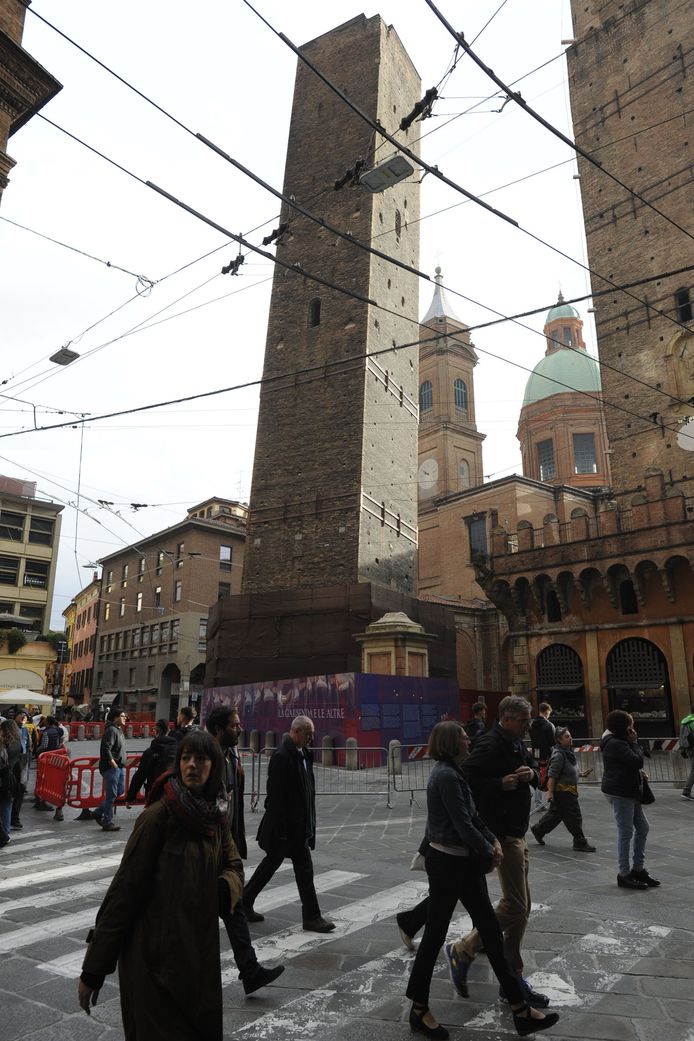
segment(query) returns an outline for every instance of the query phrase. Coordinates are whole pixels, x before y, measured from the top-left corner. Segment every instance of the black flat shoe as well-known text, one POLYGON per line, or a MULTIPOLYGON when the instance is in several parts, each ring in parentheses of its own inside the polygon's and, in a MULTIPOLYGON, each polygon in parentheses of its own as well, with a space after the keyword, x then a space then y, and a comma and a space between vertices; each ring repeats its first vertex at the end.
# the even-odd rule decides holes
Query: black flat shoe
POLYGON ((633 877, 631 873, 627 875, 617 875, 617 883, 619 887, 640 890, 644 890, 648 888, 648 886, 646 882, 633 877))
POLYGON ((549 1029, 557 1023, 560 1016, 556 1013, 548 1013, 540 1019, 532 1017, 528 1005, 525 1004, 518 1009, 513 1011, 513 1018, 514 1026, 518 1034, 522 1036, 526 1036, 533 1033, 549 1029))
POLYGON ((440 1041, 446 1041, 450 1036, 448 1031, 440 1024, 433 1028, 428 1026, 423 1022, 422 1017, 430 1010, 424 1007, 420 1012, 416 1012, 413 1005, 410 1010, 409 1019, 410 1028, 413 1032, 420 1033, 425 1036, 440 1041))
POLYGON ((648 887, 657 887, 661 885, 661 881, 651 876, 645 868, 643 869, 631 869, 630 877, 640 882, 644 883, 648 887))

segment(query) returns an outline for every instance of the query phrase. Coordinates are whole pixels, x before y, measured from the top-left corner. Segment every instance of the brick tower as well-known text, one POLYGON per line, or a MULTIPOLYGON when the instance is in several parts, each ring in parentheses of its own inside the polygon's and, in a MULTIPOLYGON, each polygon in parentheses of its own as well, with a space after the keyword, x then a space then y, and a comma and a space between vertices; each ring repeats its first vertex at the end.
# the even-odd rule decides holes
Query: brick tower
MULTIPOLYGON (((277 249, 278 258, 389 308, 395 315, 277 268, 272 293, 264 366, 265 380, 306 369, 313 370, 262 386, 250 506, 250 527, 243 587, 249 593, 367 580, 408 594, 414 590, 416 545, 417 347, 368 359, 364 356, 416 338, 418 277, 375 257, 286 208, 280 219, 290 224, 277 249)), ((378 195, 350 185, 334 190, 335 180, 361 157, 371 164, 374 152, 373 131, 300 61, 297 71, 283 191, 342 230, 415 267, 418 263, 419 188, 416 175, 378 195)), ((359 16, 306 45, 302 51, 366 113, 392 131, 420 97, 420 79, 394 30, 379 18, 359 16)), ((387 143, 376 151, 376 162, 394 151, 387 143)))
MULTIPOLYGON (((454 643, 446 609, 416 602, 418 381, 418 347, 380 354, 395 345, 418 340, 418 277, 371 254, 285 207, 279 220, 288 225, 277 246, 277 257, 298 271, 276 268, 271 301, 259 413, 242 596, 221 599, 210 614, 206 686, 360 669, 360 648, 355 636, 387 611, 402 611, 438 638, 430 659, 432 675, 454 675, 454 643), (303 270, 355 294, 350 296, 301 276, 303 270)), ((419 186, 417 173, 377 195, 344 174, 362 160, 370 168, 395 152, 300 60, 297 69, 283 192, 334 226, 413 267, 418 267, 419 186)), ((304 46, 306 57, 369 116, 393 132, 421 96, 420 79, 394 30, 379 17, 359 16, 304 46)), ((417 123, 403 137, 410 146, 419 137, 417 123)))
MULTIPOLYGON (((694 264, 694 245, 691 237, 694 202, 690 113, 694 104, 694 78, 692 74, 691 11, 678 0, 629 0, 572 0, 575 43, 567 51, 574 130, 577 143, 680 228, 674 226, 585 160, 578 159, 590 266, 619 286, 694 264)), ((614 489, 619 499, 644 487, 644 468, 657 467, 688 496, 694 492, 694 424, 684 427, 694 412, 694 377, 693 276, 691 270, 634 287, 632 298, 619 291, 596 298, 597 347, 603 364, 602 377, 614 489), (613 402, 639 414, 633 417, 608 406, 613 402)), ((593 291, 609 289, 603 280, 593 276, 593 291)))

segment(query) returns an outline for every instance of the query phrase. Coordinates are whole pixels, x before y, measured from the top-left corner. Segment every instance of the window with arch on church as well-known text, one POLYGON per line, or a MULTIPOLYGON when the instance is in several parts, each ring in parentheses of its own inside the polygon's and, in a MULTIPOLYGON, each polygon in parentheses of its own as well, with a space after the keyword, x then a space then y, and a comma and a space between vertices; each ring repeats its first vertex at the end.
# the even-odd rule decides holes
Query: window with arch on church
POLYGON ((321 302, 320 298, 315 298, 309 302, 308 317, 308 321, 309 327, 317 327, 321 321, 321 302))
POLYGON ((597 473, 597 466, 595 448, 595 441, 593 433, 574 433, 573 438, 574 462, 574 472, 577 474, 593 474, 597 473))
POLYGON ((540 474, 540 480, 545 481, 550 480, 556 477, 556 467, 553 440, 549 439, 537 444, 538 462, 540 474))
POLYGON ((461 490, 468 489, 470 486, 470 472, 469 465, 465 460, 461 460, 459 464, 458 474, 459 476, 459 486, 461 490))
POLYGON ((433 409, 433 392, 432 381, 427 380, 422 382, 419 389, 419 399, 420 411, 424 412, 433 409))
POLYGON ((468 394, 466 384, 462 379, 459 378, 454 381, 454 398, 456 411, 467 413, 468 409, 468 394))
POLYGON ((571 327, 563 327, 563 343, 568 346, 572 346, 572 331, 571 327))

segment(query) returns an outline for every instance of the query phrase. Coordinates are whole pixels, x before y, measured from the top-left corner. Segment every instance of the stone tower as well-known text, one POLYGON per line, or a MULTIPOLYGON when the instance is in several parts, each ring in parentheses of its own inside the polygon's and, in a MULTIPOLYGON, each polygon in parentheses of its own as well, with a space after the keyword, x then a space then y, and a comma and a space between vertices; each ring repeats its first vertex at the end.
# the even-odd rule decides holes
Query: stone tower
POLYGON ((529 377, 519 418, 517 436, 520 443, 524 476, 555 485, 565 485, 584 488, 599 488, 610 486, 609 456, 602 400, 601 373, 596 360, 587 353, 582 334, 583 323, 577 310, 565 302, 560 292, 557 304, 549 310, 545 324, 546 352, 529 377))
MULTIPOLYGON (((691 230, 694 201, 690 113, 694 105, 694 79, 691 66, 691 10, 679 0, 629 0, 572 0, 575 43, 567 51, 575 141, 602 164, 603 170, 579 158, 579 168, 590 267, 620 286, 694 264, 691 230), (605 175, 606 169, 668 217, 673 224, 605 175)), ((616 496, 626 505, 643 484, 644 468, 655 467, 688 496, 694 493, 694 423, 686 424, 694 412, 694 339, 692 289, 692 271, 654 279, 631 290, 633 297, 617 291, 596 297, 596 329, 602 370, 607 429, 612 455, 612 474, 616 496), (634 416, 610 407, 610 402, 630 409, 634 416)), ((594 292, 610 288, 602 279, 592 276, 594 292)))
POLYGON ((436 268, 436 287, 430 307, 422 320, 420 331, 420 370, 419 403, 420 411, 418 489, 420 502, 480 485, 483 480, 482 445, 485 435, 478 432, 476 425, 473 371, 478 359, 466 327, 456 316, 447 299, 442 283, 441 268, 436 268))
MULTIPOLYGON (((406 594, 415 592, 417 529, 416 465, 417 453, 417 347, 378 355, 385 348, 417 339, 418 277, 377 258, 285 207, 280 218, 289 225, 277 248, 278 259, 355 293, 359 300, 277 267, 275 271, 265 355, 261 395, 250 505, 249 537, 242 589, 249 594, 365 581, 406 594)), ((418 266, 419 188, 417 174, 377 195, 350 182, 337 191, 333 183, 361 158, 369 165, 387 158, 395 149, 374 139, 373 131, 300 60, 297 69, 283 192, 343 230, 412 266, 418 266)), ((421 96, 420 79, 394 30, 379 17, 359 16, 304 46, 304 54, 374 120, 393 131, 421 96)), ((408 143, 419 135, 410 129, 408 143)))

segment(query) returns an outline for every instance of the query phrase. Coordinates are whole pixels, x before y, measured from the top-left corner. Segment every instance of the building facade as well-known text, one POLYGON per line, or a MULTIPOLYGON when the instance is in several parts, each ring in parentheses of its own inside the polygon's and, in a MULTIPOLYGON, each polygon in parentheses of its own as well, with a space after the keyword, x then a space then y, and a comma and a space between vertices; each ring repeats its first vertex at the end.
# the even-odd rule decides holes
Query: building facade
POLYGON ((63 706, 91 705, 94 675, 94 664, 98 629, 101 586, 101 579, 95 571, 92 581, 79 593, 63 612, 66 622, 65 628, 68 647, 67 665, 63 667, 63 706))
POLYGON ((49 630, 59 542, 62 506, 36 497, 36 483, 0 476, 0 628, 16 628, 37 633, 45 633, 49 630))
POLYGON ((179 705, 197 700, 202 688, 209 607, 219 598, 240 592, 246 537, 246 506, 230 499, 210 498, 190 509, 184 521, 100 560, 102 571, 92 698, 93 708, 101 710, 116 703, 131 712, 143 712, 174 719, 179 705))
POLYGON ((0 0, 0 200, 9 180, 9 173, 16 164, 6 151, 9 137, 19 129, 63 87, 21 46, 27 3, 23 0, 0 0))

